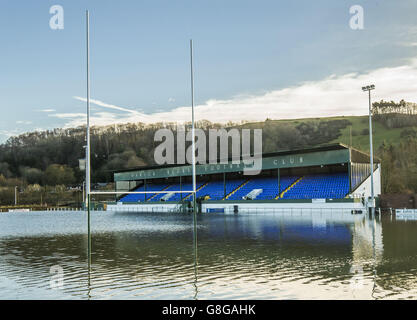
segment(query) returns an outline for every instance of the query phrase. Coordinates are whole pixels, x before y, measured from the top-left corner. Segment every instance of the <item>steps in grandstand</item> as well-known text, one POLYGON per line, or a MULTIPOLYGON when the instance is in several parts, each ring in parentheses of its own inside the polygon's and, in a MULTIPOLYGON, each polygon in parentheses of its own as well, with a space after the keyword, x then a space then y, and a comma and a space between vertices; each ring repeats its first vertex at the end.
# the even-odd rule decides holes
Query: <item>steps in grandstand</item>
POLYGON ((198 192, 197 193, 197 198, 202 198, 208 196, 210 200, 218 201, 219 200, 224 200, 225 196, 241 185, 246 179, 233 179, 228 181, 218 180, 213 180, 209 182, 207 186, 198 192))
MULTIPOLYGON (((158 195, 160 194, 158 193, 153 194, 149 199, 148 197, 147 201, 150 201, 158 195)), ((161 190, 159 191, 164 191, 171 187, 171 185, 169 185, 167 186, 161 190)))
POLYGON ((226 200, 231 196, 237 191, 247 184, 248 182, 249 184, 250 179, 247 180, 242 183, 242 184, 232 191, 227 195, 226 196, 223 200, 226 200))
POLYGON ((280 192, 282 193, 275 198, 276 199, 283 198, 283 197, 285 194, 286 193, 291 189, 299 182, 304 178, 302 177, 300 177, 282 192, 280 192))
MULTIPOLYGON (((169 195, 168 199, 169 198, 170 198, 175 194, 173 193, 159 193, 152 197, 151 202, 154 202, 161 201, 163 197, 164 198, 169 195)), ((175 191, 179 189, 179 184, 170 184, 166 189, 165 187, 164 191, 175 191)), ((166 199, 165 201, 167 201, 166 199)))
MULTIPOLYGON (((196 195, 197 193, 198 192, 208 185, 208 182, 206 182, 197 189, 196 190, 196 195)), ((189 194, 185 197, 182 199, 185 200, 193 194, 191 193, 189 194)))

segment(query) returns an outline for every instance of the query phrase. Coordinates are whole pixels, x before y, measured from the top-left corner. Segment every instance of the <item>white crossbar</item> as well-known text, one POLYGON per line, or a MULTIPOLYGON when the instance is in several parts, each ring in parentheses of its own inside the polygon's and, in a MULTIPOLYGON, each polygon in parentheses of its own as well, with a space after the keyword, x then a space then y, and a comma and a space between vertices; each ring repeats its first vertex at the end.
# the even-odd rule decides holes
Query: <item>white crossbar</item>
POLYGON ((191 191, 91 191, 90 194, 141 194, 158 193, 156 194, 163 193, 193 193, 192 189, 191 191))

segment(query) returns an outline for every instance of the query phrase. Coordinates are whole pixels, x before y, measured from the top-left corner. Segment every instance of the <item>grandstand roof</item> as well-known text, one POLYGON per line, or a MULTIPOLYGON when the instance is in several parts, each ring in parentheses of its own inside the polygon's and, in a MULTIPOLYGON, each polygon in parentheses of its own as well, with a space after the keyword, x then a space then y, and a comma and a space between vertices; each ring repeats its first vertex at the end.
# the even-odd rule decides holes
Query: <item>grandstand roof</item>
MULTIPOLYGON (((286 168, 336 164, 353 162, 360 163, 369 163, 369 154, 339 143, 316 147, 300 149, 286 150, 275 152, 262 154, 262 169, 286 168)), ((121 181, 149 179, 172 177, 177 176, 190 176, 193 172, 190 164, 168 164, 166 165, 146 166, 114 171, 114 181, 121 181)), ((225 164, 196 164, 196 174, 210 174, 228 172, 240 172, 246 168, 248 171, 249 167, 243 163, 241 158, 238 163, 232 162, 232 158, 229 158, 225 164)), ((375 162, 381 162, 376 157, 375 162)))

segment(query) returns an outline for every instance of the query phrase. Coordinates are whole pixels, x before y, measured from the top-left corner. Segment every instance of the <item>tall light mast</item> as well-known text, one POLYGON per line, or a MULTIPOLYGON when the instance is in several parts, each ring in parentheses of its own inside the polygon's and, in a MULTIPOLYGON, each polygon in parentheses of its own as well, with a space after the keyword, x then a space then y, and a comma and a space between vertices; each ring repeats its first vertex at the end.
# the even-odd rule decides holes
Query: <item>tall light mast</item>
POLYGON ((361 88, 364 92, 368 91, 369 103, 369 129, 370 149, 370 163, 371 183, 371 206, 369 207, 373 208, 375 207, 374 190, 374 174, 373 153, 373 148, 372 127, 372 113, 371 94, 371 90, 375 90, 375 85, 369 85, 361 88))

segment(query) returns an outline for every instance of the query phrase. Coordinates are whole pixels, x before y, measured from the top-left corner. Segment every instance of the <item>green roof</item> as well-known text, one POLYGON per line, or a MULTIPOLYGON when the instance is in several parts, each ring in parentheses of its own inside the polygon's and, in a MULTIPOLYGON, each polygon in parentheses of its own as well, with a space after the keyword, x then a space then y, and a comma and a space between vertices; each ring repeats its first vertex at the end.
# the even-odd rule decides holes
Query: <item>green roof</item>
MULTIPOLYGON (((317 147, 282 151, 262 154, 262 170, 278 168, 289 168, 328 165, 353 162, 369 163, 369 155, 365 153, 342 144, 332 144, 317 147)), ((173 164, 168 165, 146 166, 116 171, 114 173, 114 181, 121 181, 151 179, 181 176, 191 176, 193 167, 189 164, 183 164, 179 165, 173 164)), ((226 172, 240 172, 251 168, 241 160, 243 159, 233 161, 230 157, 226 162, 221 164, 219 159, 216 164, 196 164, 196 175, 213 174, 226 172)), ((379 163, 379 158, 374 160, 379 163)))

